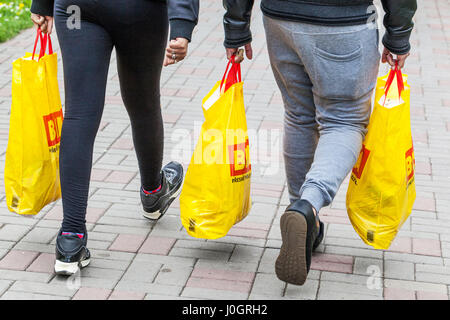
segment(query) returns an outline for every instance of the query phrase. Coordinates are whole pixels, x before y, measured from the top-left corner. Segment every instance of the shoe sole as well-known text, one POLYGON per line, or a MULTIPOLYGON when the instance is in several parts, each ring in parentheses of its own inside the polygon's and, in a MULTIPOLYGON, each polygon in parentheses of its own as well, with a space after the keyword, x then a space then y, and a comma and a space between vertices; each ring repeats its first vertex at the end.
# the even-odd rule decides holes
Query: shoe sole
POLYGON ((90 263, 90 259, 88 259, 78 262, 68 263, 57 260, 55 262, 54 270, 57 275, 59 275, 70 276, 75 274, 82 268, 86 267, 90 263))
POLYGON ((276 261, 275 266, 276 275, 280 280, 297 285, 302 285, 305 283, 307 276, 306 247, 307 233, 307 223, 304 216, 294 211, 288 211, 280 218, 280 225, 282 240, 282 244, 279 255, 276 261))
POLYGON ((181 192, 181 183, 179 187, 177 190, 168 200, 165 206, 159 209, 152 212, 148 212, 144 211, 143 214, 144 217, 150 220, 155 221, 159 220, 165 213, 168 209, 173 201, 178 197, 181 192))

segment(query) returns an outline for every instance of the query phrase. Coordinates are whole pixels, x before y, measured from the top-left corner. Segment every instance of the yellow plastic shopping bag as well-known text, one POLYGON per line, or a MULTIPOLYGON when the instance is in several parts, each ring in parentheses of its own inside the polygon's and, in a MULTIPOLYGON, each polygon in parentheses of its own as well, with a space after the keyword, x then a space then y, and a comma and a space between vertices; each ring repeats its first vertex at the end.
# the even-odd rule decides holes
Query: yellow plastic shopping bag
POLYGON ((60 198, 59 163, 59 151, 61 127, 63 119, 57 76, 57 55, 52 51, 50 36, 44 35, 38 30, 33 53, 29 53, 13 62, 12 89, 12 102, 10 118, 9 136, 5 162, 5 182, 6 200, 9 210, 19 214, 30 215, 37 214, 45 205, 60 198), (41 40, 41 48, 39 57, 35 57, 36 46, 39 39, 41 40), (44 54, 48 42, 49 54, 44 54))
POLYGON ((410 88, 406 82, 407 78, 396 66, 395 70, 391 70, 388 75, 378 78, 375 94, 375 102, 366 137, 358 160, 352 171, 346 198, 347 209, 352 225, 363 241, 377 249, 388 249, 400 228, 410 214, 416 197, 414 175, 415 164, 410 122, 410 88))
POLYGON ((205 120, 202 126, 200 136, 188 168, 180 198, 181 221, 190 236, 199 238, 214 239, 225 236, 232 226, 246 217, 251 207, 250 188, 251 166, 249 156, 249 144, 243 95, 243 84, 240 73, 240 63, 234 63, 234 57, 231 58, 227 68, 231 65, 229 73, 225 72, 224 79, 218 82, 202 101, 202 106, 205 120))

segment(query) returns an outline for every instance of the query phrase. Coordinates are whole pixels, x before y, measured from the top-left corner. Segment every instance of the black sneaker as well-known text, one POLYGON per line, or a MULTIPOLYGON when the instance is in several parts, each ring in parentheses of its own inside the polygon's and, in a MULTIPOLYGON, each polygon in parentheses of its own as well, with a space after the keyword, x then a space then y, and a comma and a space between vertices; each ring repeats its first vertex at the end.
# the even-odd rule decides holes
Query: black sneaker
POLYGON ((310 269, 312 252, 319 246, 323 238, 324 226, 314 214, 311 204, 305 200, 297 200, 288 207, 281 218, 280 223, 282 242, 280 252, 275 264, 275 270, 278 278, 285 282, 297 285, 303 285, 310 269), (316 225, 319 221, 319 227, 316 225))
POLYGON ((143 216, 151 220, 155 221, 161 218, 165 213, 173 201, 180 193, 183 180, 183 167, 179 163, 172 161, 162 168, 162 178, 161 189, 155 193, 147 194, 141 189, 141 200, 144 212, 143 216))
POLYGON ((56 274, 61 275, 72 275, 78 272, 82 268, 86 267, 90 262, 90 253, 87 247, 87 231, 81 239, 77 234, 70 233, 72 234, 63 233, 60 231, 56 240, 56 259, 54 269, 56 274))

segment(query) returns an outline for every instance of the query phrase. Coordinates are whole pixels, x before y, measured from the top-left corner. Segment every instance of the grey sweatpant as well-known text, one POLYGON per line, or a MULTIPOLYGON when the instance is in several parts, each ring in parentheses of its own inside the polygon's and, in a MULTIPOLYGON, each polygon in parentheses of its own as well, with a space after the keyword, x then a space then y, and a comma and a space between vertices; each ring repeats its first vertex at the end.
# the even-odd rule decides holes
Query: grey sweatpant
POLYGON ((317 211, 330 204, 342 182, 350 171, 357 160, 366 131, 371 111, 371 97, 376 81, 380 58, 378 47, 378 30, 367 25, 345 26, 323 26, 273 19, 265 16, 264 21, 269 55, 273 72, 283 98, 285 110, 284 127, 284 156, 290 200, 304 199, 310 202, 317 211))

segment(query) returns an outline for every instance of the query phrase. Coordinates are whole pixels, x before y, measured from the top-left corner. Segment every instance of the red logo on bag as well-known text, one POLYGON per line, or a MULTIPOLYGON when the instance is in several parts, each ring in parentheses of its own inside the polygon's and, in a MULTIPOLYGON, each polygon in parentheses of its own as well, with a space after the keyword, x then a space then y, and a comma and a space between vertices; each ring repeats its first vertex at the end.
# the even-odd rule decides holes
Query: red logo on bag
POLYGON ((46 134, 47 138, 48 146, 51 147, 59 143, 60 141, 60 134, 62 125, 63 117, 62 109, 59 110, 59 111, 43 116, 44 126, 46 130, 46 134))
POLYGON ((413 146, 408 150, 406 151, 405 156, 406 169, 407 179, 408 183, 414 177, 415 169, 414 149, 413 146))
POLYGON ((352 168, 352 173, 359 179, 360 179, 368 159, 370 152, 370 150, 366 149, 365 145, 363 144, 360 154, 356 163, 353 169, 352 168))
POLYGON ((246 141, 247 142, 228 146, 229 153, 230 167, 230 172, 231 176, 236 176, 245 174, 251 171, 251 165, 249 161, 249 141, 247 138, 246 141))

